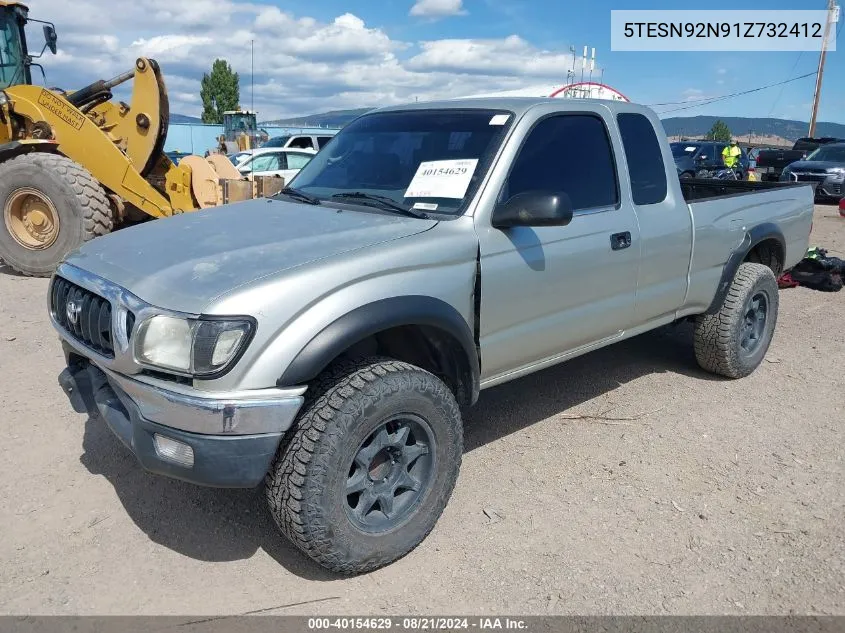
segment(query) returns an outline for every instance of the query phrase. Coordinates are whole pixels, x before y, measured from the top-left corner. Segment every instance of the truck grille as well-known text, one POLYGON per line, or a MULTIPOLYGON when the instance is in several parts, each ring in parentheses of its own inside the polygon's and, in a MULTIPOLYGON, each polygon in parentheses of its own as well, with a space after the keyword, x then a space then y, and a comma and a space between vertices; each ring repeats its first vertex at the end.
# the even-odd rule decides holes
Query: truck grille
POLYGON ((797 173, 796 176, 797 180, 803 182, 824 182, 827 178, 826 174, 797 173))
MULTIPOLYGON (((51 291, 50 302, 54 317, 60 326, 72 337, 94 351, 109 358, 114 358, 114 350, 112 326, 112 307, 109 301, 90 291, 74 284, 56 275, 51 291)), ((134 316, 130 312, 127 316, 127 333, 131 331, 131 327, 134 323, 134 316)))

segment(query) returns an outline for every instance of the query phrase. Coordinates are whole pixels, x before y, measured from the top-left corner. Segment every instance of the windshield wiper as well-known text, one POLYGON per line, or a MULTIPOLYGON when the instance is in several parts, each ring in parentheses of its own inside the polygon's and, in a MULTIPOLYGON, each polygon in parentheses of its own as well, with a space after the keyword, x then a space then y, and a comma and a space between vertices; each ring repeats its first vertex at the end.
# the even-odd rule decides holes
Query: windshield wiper
POLYGON ((421 219, 430 219, 427 214, 406 207, 397 203, 389 197, 361 192, 345 192, 332 195, 331 197, 337 199, 348 199, 371 203, 376 206, 399 213, 406 216, 421 219))
POLYGON ((303 202, 314 205, 320 205, 321 203, 320 199, 305 193, 298 189, 289 187, 285 187, 276 195, 285 195, 303 202))

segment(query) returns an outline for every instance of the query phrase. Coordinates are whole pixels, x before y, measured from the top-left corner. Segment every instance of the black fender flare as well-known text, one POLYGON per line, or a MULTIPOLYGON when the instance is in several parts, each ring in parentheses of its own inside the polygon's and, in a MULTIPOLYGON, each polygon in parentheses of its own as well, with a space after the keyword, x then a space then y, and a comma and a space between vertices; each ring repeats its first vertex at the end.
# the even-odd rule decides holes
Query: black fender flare
POLYGON ((718 312, 740 265, 754 247, 766 240, 776 240, 785 256, 786 250, 786 243, 782 231, 775 223, 762 223, 748 230, 743 237, 742 241, 731 254, 723 268, 722 274, 713 300, 704 314, 714 314, 718 312))
POLYGON ((58 153, 58 144, 55 140, 37 139, 28 139, 7 142, 0 144, 0 163, 4 162, 23 154, 34 152, 58 153))
POLYGON ((305 384, 314 379, 339 355, 357 343, 377 333, 399 326, 427 326, 439 329, 449 334, 460 344, 467 366, 471 401, 476 402, 480 388, 480 362, 474 335, 468 323, 454 307, 439 299, 423 295, 410 295, 383 299, 358 307, 331 323, 312 338, 291 362, 276 383, 280 386, 289 386, 305 384))

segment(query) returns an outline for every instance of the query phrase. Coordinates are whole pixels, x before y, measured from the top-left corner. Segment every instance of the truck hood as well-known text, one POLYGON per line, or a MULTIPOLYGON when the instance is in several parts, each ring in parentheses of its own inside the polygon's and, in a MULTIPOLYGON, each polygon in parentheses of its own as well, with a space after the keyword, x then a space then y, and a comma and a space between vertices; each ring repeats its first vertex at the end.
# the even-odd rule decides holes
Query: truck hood
POLYGON ((788 165, 788 171, 806 171, 818 173, 823 173, 832 168, 845 168, 845 163, 834 161, 797 161, 788 165))
POLYGON ((438 222, 388 214, 373 210, 352 210, 267 199, 259 199, 169 217, 126 228, 88 242, 67 256, 66 262, 122 286, 143 300, 159 307, 188 312, 201 313, 213 299, 251 281, 325 258, 423 232, 435 226, 438 222))

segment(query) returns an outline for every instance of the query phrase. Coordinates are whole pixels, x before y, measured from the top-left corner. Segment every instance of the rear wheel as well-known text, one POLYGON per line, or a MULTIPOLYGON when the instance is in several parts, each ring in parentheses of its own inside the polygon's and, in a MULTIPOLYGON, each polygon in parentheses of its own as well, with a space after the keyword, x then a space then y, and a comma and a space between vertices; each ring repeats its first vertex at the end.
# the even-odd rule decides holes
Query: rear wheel
POLYGON ((89 172, 68 158, 60 155, 43 153, 30 153, 10 160, 0 165, 0 206, 3 216, 3 223, 0 227, 0 258, 12 268, 24 274, 34 276, 49 276, 66 254, 88 240, 111 231, 113 224, 113 215, 105 192, 89 172))
POLYGON ((772 340, 778 313, 779 301, 777 281, 771 269, 762 264, 747 262, 740 265, 718 312, 699 316, 695 324, 695 352, 698 363, 703 369, 730 378, 744 377, 752 373, 762 361, 772 340))
POLYGON ((340 362, 318 378, 293 430, 289 432, 267 478, 266 495, 272 515, 280 529, 303 552, 329 570, 347 574, 367 572, 393 562, 415 548, 433 528, 451 495, 459 470, 462 453, 462 424, 458 406, 449 388, 433 374, 409 364, 385 358, 340 362))

